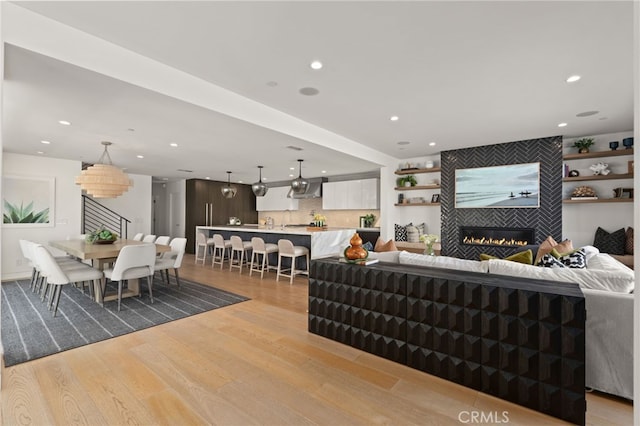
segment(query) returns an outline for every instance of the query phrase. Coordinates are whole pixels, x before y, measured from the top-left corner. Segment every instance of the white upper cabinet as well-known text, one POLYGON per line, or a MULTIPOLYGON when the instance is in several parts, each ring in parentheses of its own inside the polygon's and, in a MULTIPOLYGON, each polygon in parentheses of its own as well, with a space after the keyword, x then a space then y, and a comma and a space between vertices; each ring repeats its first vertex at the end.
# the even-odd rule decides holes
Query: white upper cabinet
POLYGON ((379 209, 379 179, 374 178, 370 179, 365 179, 323 183, 323 210, 336 210, 349 209, 354 210, 375 209, 379 209))
POLYGON ((288 185, 283 187, 277 187, 269 188, 266 195, 262 197, 256 197, 256 211, 273 211, 298 210, 298 199, 286 198, 290 188, 288 185))

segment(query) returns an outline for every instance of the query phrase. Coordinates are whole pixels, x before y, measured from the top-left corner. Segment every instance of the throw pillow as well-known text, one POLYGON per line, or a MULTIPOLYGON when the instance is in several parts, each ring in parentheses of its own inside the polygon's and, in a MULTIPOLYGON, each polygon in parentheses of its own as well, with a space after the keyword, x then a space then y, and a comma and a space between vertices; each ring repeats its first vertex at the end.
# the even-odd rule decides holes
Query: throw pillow
MULTIPOLYGON (((531 250, 524 250, 526 251, 519 252, 509 256, 503 259, 506 260, 531 265, 533 261, 533 254, 531 250)), ((482 253, 480 256, 480 260, 498 259, 498 257, 482 253)))
POLYGON ((568 253, 559 253, 555 248, 551 251, 550 255, 555 258, 564 265, 569 268, 579 269, 583 269, 587 267, 587 255, 586 251, 582 248, 572 251, 568 253))
POLYGON ((619 255, 623 255, 625 251, 625 230, 622 228, 612 233, 610 233, 600 227, 598 227, 595 234, 593 245, 600 250, 601 253, 605 253, 619 255))
POLYGON ((413 225, 410 223, 407 225, 403 225, 395 224, 395 233, 394 237, 395 241, 407 241, 407 226, 413 225))
POLYGON ((407 225, 406 228, 406 241, 415 243, 419 242, 420 231, 419 231, 418 227, 411 225, 407 225))
POLYGON ((393 239, 390 240, 386 243, 379 237, 376 242, 376 244, 374 250, 376 252, 381 252, 396 251, 398 250, 393 239))
POLYGON ((559 253, 566 253, 574 250, 571 240, 565 240, 558 244, 551 236, 548 236, 546 240, 541 243, 539 247, 533 264, 537 265, 542 257, 546 254, 550 253, 552 249, 556 249, 559 253))
POLYGON ((565 265, 559 260, 551 254, 548 253, 543 256, 537 265, 538 266, 542 267, 555 268, 565 268, 565 265))
POLYGON ((369 241, 367 241, 361 246, 368 251, 373 251, 374 249, 374 248, 373 244, 369 241))
POLYGON ((634 254, 634 230, 632 227, 628 227, 625 234, 625 254, 629 254, 632 255, 634 254))

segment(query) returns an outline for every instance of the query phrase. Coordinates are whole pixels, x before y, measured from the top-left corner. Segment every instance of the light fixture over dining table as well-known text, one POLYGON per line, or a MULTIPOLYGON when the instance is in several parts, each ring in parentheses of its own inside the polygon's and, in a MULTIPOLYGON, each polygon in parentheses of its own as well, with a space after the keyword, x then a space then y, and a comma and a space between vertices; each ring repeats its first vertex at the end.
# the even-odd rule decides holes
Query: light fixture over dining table
POLYGON ((104 150, 97 163, 83 170, 80 175, 76 177, 75 183, 81 186, 82 189, 94 198, 115 198, 123 194, 133 185, 133 181, 120 169, 114 166, 108 152, 108 146, 113 144, 107 141, 103 141, 104 150))

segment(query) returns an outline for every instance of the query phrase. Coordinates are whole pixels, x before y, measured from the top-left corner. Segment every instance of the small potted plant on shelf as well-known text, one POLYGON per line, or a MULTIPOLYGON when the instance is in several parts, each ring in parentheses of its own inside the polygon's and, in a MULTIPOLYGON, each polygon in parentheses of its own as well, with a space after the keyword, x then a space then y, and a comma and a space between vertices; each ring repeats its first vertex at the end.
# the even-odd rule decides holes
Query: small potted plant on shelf
POLYGON ((375 215, 371 213, 370 213, 364 216, 364 225, 367 229, 368 228, 372 227, 375 221, 375 215))
POLYGON ((589 147, 595 144, 594 138, 590 138, 586 137, 585 138, 581 138, 575 141, 573 145, 573 147, 579 148, 579 153, 588 153, 589 151, 589 147))
POLYGON ((417 185, 417 181, 414 175, 410 174, 408 175, 402 176, 397 179, 397 186, 400 187, 416 186, 417 185))

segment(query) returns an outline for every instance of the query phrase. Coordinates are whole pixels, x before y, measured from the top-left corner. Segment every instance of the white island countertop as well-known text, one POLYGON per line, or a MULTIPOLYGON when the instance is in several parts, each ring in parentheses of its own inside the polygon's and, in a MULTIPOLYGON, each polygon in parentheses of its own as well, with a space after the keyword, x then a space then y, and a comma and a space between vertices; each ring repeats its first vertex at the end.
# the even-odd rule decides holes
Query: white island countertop
POLYGON ((306 226, 275 226, 270 229, 265 226, 254 224, 248 224, 246 225, 197 226, 195 231, 212 231, 245 232, 264 234, 271 234, 309 236, 310 238, 309 246, 311 259, 332 256, 341 255, 345 248, 350 245, 350 240, 357 228, 335 228, 329 227, 322 230, 307 229, 306 226))

